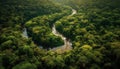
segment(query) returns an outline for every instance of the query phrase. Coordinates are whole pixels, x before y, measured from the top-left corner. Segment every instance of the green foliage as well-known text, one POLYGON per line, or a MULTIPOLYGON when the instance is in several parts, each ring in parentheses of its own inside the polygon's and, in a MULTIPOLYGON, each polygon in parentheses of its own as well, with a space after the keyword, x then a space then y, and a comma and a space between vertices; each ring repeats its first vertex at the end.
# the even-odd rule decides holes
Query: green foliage
POLYGON ((1 27, 11 26, 15 27, 15 24, 21 24, 23 26, 26 21, 30 19, 39 15, 50 14, 57 12, 61 12, 63 10, 60 5, 54 3, 48 0, 33 0, 35 1, 31 0, 24 0, 26 1, 17 0, 13 1, 9 0, 3 1, 5 0, 1 0, 0 3, 0 8, 2 11, 0 13, 1 17, 0 15, 0 22, 2 22, 1 25, 2 25, 1 27))
POLYGON ((118 0, 24 0, 12 0, 14 1, 10 0, 3 1, 5 0, 0 0, 0 10, 1 8, 0 15, 0 65, 0 69, 119 69, 120 61, 120 8, 120 1, 118 0), (67 39, 71 41, 73 49, 67 52, 60 54, 53 51, 50 51, 46 49, 43 49, 39 48, 39 45, 44 47, 42 48, 53 48, 57 46, 60 46, 64 44, 63 40, 58 36, 55 36, 52 32, 52 28, 53 24, 55 25, 58 32, 64 35, 67 39), (24 27, 26 27, 29 38, 22 37, 22 31, 24 27), (73 15, 74 16, 69 16, 71 12, 71 7, 77 10, 77 14, 73 15), (69 6, 64 6, 67 5, 69 6))
POLYGON ((37 69, 37 67, 35 65, 28 62, 22 62, 18 64, 11 69, 37 69))

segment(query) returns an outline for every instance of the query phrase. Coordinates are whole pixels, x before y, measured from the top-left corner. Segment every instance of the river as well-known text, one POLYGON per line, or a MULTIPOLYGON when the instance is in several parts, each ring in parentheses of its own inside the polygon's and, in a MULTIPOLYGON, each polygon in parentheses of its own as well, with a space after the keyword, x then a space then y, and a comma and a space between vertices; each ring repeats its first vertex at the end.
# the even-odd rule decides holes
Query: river
MULTIPOLYGON (((68 39, 61 34, 56 30, 55 23, 52 28, 52 33, 57 36, 61 37, 64 42, 64 45, 57 47, 53 47, 55 48, 50 49, 50 51, 54 51, 62 53, 68 50, 71 50, 72 48, 72 44, 69 39, 68 39)), ((23 34, 22 33, 23 37, 29 38, 28 35, 27 29, 25 28, 24 27, 23 34)), ((72 9, 72 14, 68 16, 72 16, 78 12, 74 9, 72 9)), ((43 48, 41 45, 40 48, 43 48)))
MULTIPOLYGON (((57 47, 51 49, 51 51, 54 51, 62 53, 68 50, 71 50, 72 48, 72 44, 69 39, 68 39, 61 34, 56 30, 55 23, 52 28, 52 33, 57 36, 61 37, 64 42, 64 45, 57 47)), ((72 16, 78 12, 74 9, 72 9, 72 14, 69 16, 72 16)))

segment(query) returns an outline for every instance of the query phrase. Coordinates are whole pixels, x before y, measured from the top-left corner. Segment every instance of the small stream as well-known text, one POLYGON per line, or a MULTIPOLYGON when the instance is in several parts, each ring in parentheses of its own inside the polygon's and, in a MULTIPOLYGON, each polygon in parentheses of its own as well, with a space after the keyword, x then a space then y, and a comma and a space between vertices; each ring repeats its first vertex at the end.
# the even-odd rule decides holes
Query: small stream
POLYGON ((26 28, 24 28, 22 36, 28 38, 28 33, 26 28))
POLYGON ((78 12, 74 9, 72 9, 72 14, 69 16, 72 16, 78 12))

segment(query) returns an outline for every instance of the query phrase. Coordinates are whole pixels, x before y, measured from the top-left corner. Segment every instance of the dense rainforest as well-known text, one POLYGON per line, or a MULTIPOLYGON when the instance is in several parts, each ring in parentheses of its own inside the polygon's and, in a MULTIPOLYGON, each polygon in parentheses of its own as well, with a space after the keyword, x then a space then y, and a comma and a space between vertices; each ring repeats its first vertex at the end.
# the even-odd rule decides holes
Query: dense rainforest
POLYGON ((0 69, 120 69, 120 4, 120 0, 0 0, 0 69))

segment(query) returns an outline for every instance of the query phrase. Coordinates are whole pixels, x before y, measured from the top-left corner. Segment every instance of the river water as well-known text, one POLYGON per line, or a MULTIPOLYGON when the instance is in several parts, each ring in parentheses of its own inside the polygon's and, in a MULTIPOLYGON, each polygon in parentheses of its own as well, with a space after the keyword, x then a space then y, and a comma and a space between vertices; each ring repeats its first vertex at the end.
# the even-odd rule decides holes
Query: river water
MULTIPOLYGON (((68 39, 61 34, 56 30, 55 23, 52 28, 52 33, 57 36, 61 37, 64 42, 64 45, 50 49, 53 51, 58 51, 62 53, 63 52, 67 50, 71 50, 72 48, 72 44, 69 39, 68 39)), ((78 12, 74 9, 72 9, 72 14, 69 16, 72 16, 78 12)))
POLYGON ((28 38, 28 33, 26 28, 24 28, 22 36, 26 38, 28 38))

